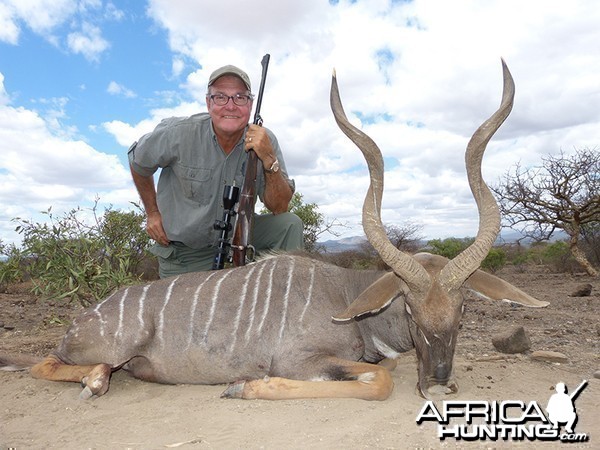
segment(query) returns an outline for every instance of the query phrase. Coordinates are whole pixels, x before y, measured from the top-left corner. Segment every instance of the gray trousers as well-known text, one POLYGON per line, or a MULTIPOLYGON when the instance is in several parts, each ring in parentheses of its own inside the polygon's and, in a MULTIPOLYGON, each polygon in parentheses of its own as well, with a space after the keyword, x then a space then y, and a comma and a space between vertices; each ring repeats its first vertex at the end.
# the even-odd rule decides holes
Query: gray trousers
MULTIPOLYGON (((251 243, 258 253, 270 250, 292 251, 304 248, 303 229, 303 224, 300 218, 292 213, 284 213, 276 215, 270 214, 255 215, 251 243)), ((212 269, 217 247, 213 246, 202 249, 193 249, 180 242, 172 242, 169 246, 155 245, 149 251, 157 256, 159 264, 159 276, 163 278, 189 272, 207 271, 212 269)))

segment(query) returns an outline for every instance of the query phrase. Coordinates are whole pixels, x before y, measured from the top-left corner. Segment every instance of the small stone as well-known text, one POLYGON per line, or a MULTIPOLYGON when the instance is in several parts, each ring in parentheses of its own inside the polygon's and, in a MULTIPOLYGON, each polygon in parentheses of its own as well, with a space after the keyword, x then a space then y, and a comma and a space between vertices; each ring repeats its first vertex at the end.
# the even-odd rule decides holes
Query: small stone
POLYGON ((593 374, 593 377, 597 379, 600 379, 600 370, 596 370, 593 374))
POLYGON ((522 326, 518 326, 511 329, 504 333, 495 334, 492 338, 492 344, 499 352, 511 354, 520 353, 530 350, 531 342, 527 334, 522 326))
POLYGON ((576 290, 569 294, 570 297, 586 297, 591 295, 592 289, 592 285, 588 283, 587 284, 583 284, 579 286, 576 290))
POLYGON ((535 351, 531 353, 530 357, 532 360, 550 362, 564 363, 568 362, 568 357, 560 352, 540 350, 541 351, 535 351))

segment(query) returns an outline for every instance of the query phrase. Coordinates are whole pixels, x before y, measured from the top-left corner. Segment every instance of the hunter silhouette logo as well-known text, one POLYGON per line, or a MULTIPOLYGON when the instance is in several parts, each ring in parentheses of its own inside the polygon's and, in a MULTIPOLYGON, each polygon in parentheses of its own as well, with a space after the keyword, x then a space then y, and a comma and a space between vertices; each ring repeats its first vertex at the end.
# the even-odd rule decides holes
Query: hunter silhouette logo
POLYGON ((556 385, 556 393, 551 396, 548 402, 546 409, 549 419, 552 423, 554 429, 559 429, 559 423, 566 423, 565 430, 570 435, 574 434, 573 428, 577 420, 577 416, 574 404, 575 399, 587 384, 587 380, 584 380, 575 390, 571 395, 567 394, 566 385, 561 382, 556 385))
POLYGON ((589 442, 589 435, 585 433, 575 433, 574 429, 578 418, 574 402, 587 385, 587 380, 584 380, 570 395, 564 382, 556 383, 555 392, 549 399, 545 410, 535 401, 525 402, 517 400, 497 401, 443 401, 439 407, 431 400, 426 401, 416 419, 417 425, 427 421, 437 422, 437 436, 442 440, 452 438, 459 440, 471 441, 488 439, 494 441, 498 440, 531 441, 537 440, 571 442, 589 442), (561 425, 565 426, 561 434, 561 425), (460 422, 451 424, 453 420, 460 422))

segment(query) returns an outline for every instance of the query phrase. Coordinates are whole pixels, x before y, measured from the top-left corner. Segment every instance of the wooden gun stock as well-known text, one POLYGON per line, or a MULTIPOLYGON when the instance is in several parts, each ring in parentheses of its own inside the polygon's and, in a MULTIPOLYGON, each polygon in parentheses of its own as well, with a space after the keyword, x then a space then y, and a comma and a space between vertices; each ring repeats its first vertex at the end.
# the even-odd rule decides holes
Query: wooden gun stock
POLYGON ((242 189, 238 206, 237 219, 231 246, 234 266, 241 266, 246 264, 246 256, 250 238, 253 222, 255 202, 255 186, 257 167, 257 155, 253 150, 249 150, 244 182, 242 189))

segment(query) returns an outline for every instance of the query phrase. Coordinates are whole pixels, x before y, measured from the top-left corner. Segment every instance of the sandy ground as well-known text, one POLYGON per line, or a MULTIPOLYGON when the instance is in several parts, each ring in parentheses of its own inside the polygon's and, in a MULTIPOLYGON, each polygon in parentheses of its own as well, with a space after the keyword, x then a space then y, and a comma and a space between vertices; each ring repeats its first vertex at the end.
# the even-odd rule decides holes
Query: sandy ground
MULTIPOLYGON (((114 374, 108 395, 89 401, 78 401, 79 388, 76 384, 35 380, 26 373, 0 373, 0 448, 123 449, 181 448, 186 449, 382 448, 395 449, 418 448, 504 448, 513 447, 544 448, 600 448, 600 380, 592 376, 600 367, 600 281, 582 275, 554 274, 535 268, 526 273, 506 270, 499 275, 540 299, 552 303, 548 308, 534 309, 476 300, 467 301, 455 358, 455 374, 461 390, 452 400, 520 400, 527 404, 534 400, 544 408, 557 382, 564 382, 572 390, 586 378, 590 382, 577 398, 575 404, 579 419, 575 432, 588 434, 589 440, 584 443, 493 441, 440 440, 437 436, 437 424, 430 421, 417 426, 416 419, 425 402, 415 394, 416 369, 414 352, 403 355, 393 373, 395 388, 390 398, 382 403, 350 399, 331 400, 259 401, 227 400, 218 398, 225 386, 170 386, 141 382, 122 373, 114 374), (491 342, 491 335, 517 325, 524 327, 532 342, 531 351, 546 350, 561 352, 570 359, 560 364, 531 360, 530 354, 504 355, 496 352, 491 342), (570 298, 569 293, 583 283, 593 284, 592 296, 570 298)), ((34 298, 21 288, 0 295, 0 351, 19 351, 42 355, 57 344, 76 308, 50 303, 34 298)))

